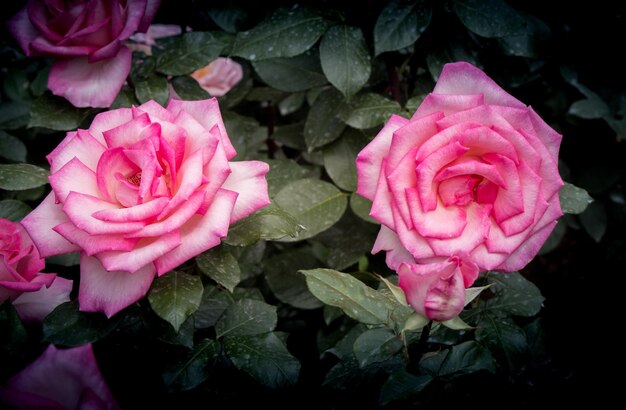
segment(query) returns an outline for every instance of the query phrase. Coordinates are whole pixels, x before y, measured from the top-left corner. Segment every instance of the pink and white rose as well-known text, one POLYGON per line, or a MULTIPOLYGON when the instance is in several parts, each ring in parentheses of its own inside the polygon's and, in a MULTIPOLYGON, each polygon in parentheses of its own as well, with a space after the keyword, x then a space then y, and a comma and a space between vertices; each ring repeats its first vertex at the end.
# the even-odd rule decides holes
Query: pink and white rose
POLYGON ((208 65, 193 72, 191 75, 199 84, 204 89, 212 96, 218 97, 224 95, 234 87, 243 78, 243 71, 240 64, 229 58, 219 57, 208 65))
POLYGON ((0 389, 0 403, 12 408, 21 410, 44 409, 56 410, 63 409, 69 410, 82 409, 117 410, 119 406, 105 382, 97 364, 91 344, 69 349, 57 349, 54 345, 50 345, 42 355, 20 372, 9 379, 0 389))
POLYGON ((138 107, 118 109, 98 114, 88 129, 71 132, 47 158, 50 164, 50 182, 53 191, 22 221, 42 255, 47 256, 76 251, 81 251, 79 302, 81 311, 102 311, 109 317, 143 297, 149 288, 156 274, 163 275, 198 254, 218 245, 227 232, 230 224, 243 218, 269 203, 265 176, 269 168, 266 163, 257 161, 230 161, 236 154, 224 127, 217 101, 213 99, 200 101, 171 100, 165 109, 153 100, 138 107))
POLYGON ((40 321, 56 307, 60 304, 69 301, 69 297, 72 287, 72 281, 58 276, 54 273, 42 273, 45 263, 28 234, 20 224, 0 218, 0 303, 10 299, 19 316, 26 321, 40 321))
POLYGON ((460 256, 477 266, 480 271, 489 270, 512 271, 521 269, 534 257, 553 229, 561 214, 558 192, 563 183, 556 167, 561 136, 544 122, 534 111, 506 92, 478 68, 463 62, 446 65, 432 93, 426 97, 410 120, 394 115, 371 143, 364 148, 357 157, 358 193, 373 201, 370 215, 383 224, 372 252, 387 251, 387 264, 396 271, 403 263, 416 264, 438 263, 451 257, 460 256))
POLYGON ((52 0, 29 0, 26 6, 7 22, 8 29, 16 39, 26 55, 51 57, 56 59, 51 68, 48 85, 53 94, 64 97, 77 107, 108 107, 118 94, 131 69, 131 51, 122 43, 137 31, 146 31, 156 12, 161 0, 82 0, 74 1, 52 0))

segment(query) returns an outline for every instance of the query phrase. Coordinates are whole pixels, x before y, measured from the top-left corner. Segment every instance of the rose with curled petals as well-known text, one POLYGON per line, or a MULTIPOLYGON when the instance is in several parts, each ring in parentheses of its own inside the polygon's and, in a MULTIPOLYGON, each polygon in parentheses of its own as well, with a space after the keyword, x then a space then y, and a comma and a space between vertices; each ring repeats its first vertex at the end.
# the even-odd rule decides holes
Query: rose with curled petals
POLYGON ((4 404, 13 409, 26 410, 92 409, 105 410, 118 410, 119 408, 98 367, 91 344, 67 349, 57 349, 54 345, 50 345, 42 355, 17 374, 10 378, 4 385, 0 386, 0 404, 4 404))
POLYGON ((172 99, 166 109, 152 100, 138 107, 117 109, 98 114, 88 129, 71 132, 48 157, 52 191, 37 208, 22 221, 42 255, 47 256, 75 251, 81 252, 81 278, 78 298, 82 311, 103 311, 107 316, 111 316, 146 295, 156 273, 163 275, 198 254, 218 245, 227 232, 230 225, 269 203, 265 176, 269 168, 266 163, 257 161, 230 161, 236 154, 225 130, 216 99, 189 102, 172 99))
POLYGON ((45 273, 41 272, 45 265, 45 261, 41 257, 28 234, 20 224, 0 218, 0 304, 6 300, 10 300, 23 321, 40 321, 61 303, 69 301, 69 295, 72 289, 72 281, 58 276, 53 273, 45 273))
POLYGON ((534 257, 553 229, 562 213, 557 192, 563 184, 557 168, 558 154, 561 136, 544 122, 534 111, 507 93, 478 68, 463 62, 446 64, 433 92, 426 97, 410 120, 394 115, 375 138, 357 155, 358 193, 373 202, 370 215, 383 224, 372 252, 387 251, 387 264, 396 271, 402 263, 417 264, 439 263, 449 258, 463 255, 463 259, 476 265, 479 270, 515 271, 521 269, 534 257))
POLYGON ((8 29, 15 38, 26 55, 51 57, 55 59, 50 71, 48 86, 53 94, 64 97, 77 107, 107 107, 111 105, 124 83, 131 69, 131 51, 123 44, 134 32, 147 30, 160 4, 160 0, 81 0, 75 1, 53 0, 29 0, 26 6, 7 22, 8 29))

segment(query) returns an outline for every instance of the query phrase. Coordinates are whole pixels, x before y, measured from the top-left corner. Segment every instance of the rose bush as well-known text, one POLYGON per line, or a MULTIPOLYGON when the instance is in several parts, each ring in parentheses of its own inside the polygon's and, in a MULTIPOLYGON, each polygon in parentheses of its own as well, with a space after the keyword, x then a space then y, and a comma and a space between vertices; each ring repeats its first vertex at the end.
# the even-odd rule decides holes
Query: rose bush
POLYGON ((131 51, 121 43, 137 31, 146 31, 156 12, 161 0, 101 0, 65 2, 50 0, 29 0, 26 6, 15 15, 7 24, 9 30, 27 55, 52 57, 56 59, 50 70, 48 86, 55 95, 63 96, 77 107, 108 107, 116 97, 129 73, 131 66, 131 51))
POLYGON ((88 409, 114 410, 120 408, 106 384, 98 367, 91 344, 87 344, 79 347, 68 349, 57 349, 54 345, 50 345, 42 355, 19 373, 10 378, 4 385, 0 386, 0 403, 15 409, 88 409))
POLYGON ((22 221, 43 257, 74 251, 81 251, 81 278, 78 297, 81 311, 104 311, 109 317, 145 295, 156 273, 162 275, 202 252, 219 244, 222 237, 226 236, 229 224, 237 221, 269 203, 265 175, 269 169, 267 163, 256 161, 229 162, 236 154, 224 127, 217 99, 189 102, 171 100, 166 109, 152 100, 138 107, 118 109, 96 115, 89 129, 71 132, 47 158, 50 164, 50 183, 53 190, 38 207, 22 221))
POLYGON ((199 84, 203 89, 207 91, 210 95, 218 97, 224 95, 242 79, 243 75, 243 71, 241 65, 230 58, 220 57, 213 61, 208 65, 193 72, 191 75, 199 84))
MULTIPOLYGON (((397 116, 392 117, 373 141, 364 148, 357 157, 358 193, 373 201, 370 215, 382 223, 373 251, 387 250, 387 265, 398 271, 402 263, 419 264, 435 262, 457 256, 477 265, 479 270, 515 271, 525 266, 535 255, 553 229, 561 213, 558 192, 563 183, 556 166, 561 136, 544 122, 534 111, 507 93, 481 71, 468 63, 453 63, 445 66, 433 92, 426 97, 410 120, 397 116)), ((418 274, 425 268, 404 267, 403 275, 418 274)), ((403 283, 431 283, 426 278, 407 280, 403 283)), ((465 278, 465 287, 474 282, 465 278)))
POLYGON ((30 321, 40 321, 58 305, 69 300, 69 295, 72 288, 72 282, 53 273, 42 273, 45 263, 24 228, 19 224, 0 218, 0 304, 9 298, 22 319, 30 321))

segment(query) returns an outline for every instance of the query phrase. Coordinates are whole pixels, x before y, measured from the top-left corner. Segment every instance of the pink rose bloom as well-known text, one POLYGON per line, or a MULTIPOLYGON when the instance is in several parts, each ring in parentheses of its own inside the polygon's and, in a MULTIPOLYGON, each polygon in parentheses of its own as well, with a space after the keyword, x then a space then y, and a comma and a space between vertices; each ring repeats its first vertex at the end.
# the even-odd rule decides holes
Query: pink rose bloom
POLYGON ((357 157, 358 193, 373 201, 370 215, 383 224, 372 252, 387 251, 387 264, 396 271, 403 262, 423 264, 442 261, 454 256, 460 256, 476 265, 480 271, 487 270, 513 271, 521 269, 533 258, 553 229, 561 213, 558 192, 563 183, 556 167, 561 136, 546 124, 534 111, 507 93, 479 69, 467 63, 446 64, 433 92, 427 96, 410 120, 394 115, 372 142, 363 149, 357 157))
POLYGON ((171 100, 166 109, 153 101, 132 108, 123 108, 97 114, 88 130, 72 131, 47 158, 50 164, 50 182, 53 191, 22 221, 42 255, 47 256, 75 251, 81 251, 81 276, 78 299, 81 311, 102 311, 109 317, 146 295, 156 273, 163 275, 198 254, 218 245, 227 232, 230 224, 243 218, 269 203, 265 175, 269 168, 266 163, 257 161, 230 162, 236 153, 225 130, 216 99, 190 102, 171 100))
POLYGON ((179 35, 182 31, 180 26, 174 25, 152 24, 145 33, 135 33, 129 38, 136 43, 128 43, 127 46, 134 51, 141 51, 148 55, 151 55, 151 47, 155 45, 157 39, 179 35))
POLYGON ((119 408, 98 367, 91 345, 87 344, 79 347, 68 349, 57 349, 54 345, 50 345, 42 355, 16 375, 9 379, 5 385, 0 387, 0 403, 12 408, 28 410, 35 409, 65 410, 84 409, 115 410, 119 408))
POLYGON ((195 71, 191 75, 194 79, 198 81, 199 85, 212 96, 223 96, 239 82, 243 76, 243 71, 241 65, 229 58, 220 57, 204 67, 195 71))
POLYGON ((457 256, 454 256, 444 261, 424 264, 402 263, 398 269, 399 285, 403 290, 409 304, 420 314, 431 320, 445 321, 457 316, 463 309, 465 302, 465 288, 470 286, 475 280, 479 273, 476 265, 457 256))
POLYGON ((0 218, 0 303, 10 299, 22 319, 26 321, 40 321, 58 305, 69 300, 69 295, 72 288, 72 282, 53 273, 41 273, 45 263, 24 228, 19 224, 0 218))
POLYGON ((154 16, 161 0, 83 0, 73 1, 51 0, 29 0, 26 6, 7 23, 8 28, 27 56, 44 56, 56 59, 51 68, 48 85, 53 94, 64 97, 77 107, 108 107, 118 94, 131 69, 131 51, 122 43, 137 31, 145 31, 154 16))

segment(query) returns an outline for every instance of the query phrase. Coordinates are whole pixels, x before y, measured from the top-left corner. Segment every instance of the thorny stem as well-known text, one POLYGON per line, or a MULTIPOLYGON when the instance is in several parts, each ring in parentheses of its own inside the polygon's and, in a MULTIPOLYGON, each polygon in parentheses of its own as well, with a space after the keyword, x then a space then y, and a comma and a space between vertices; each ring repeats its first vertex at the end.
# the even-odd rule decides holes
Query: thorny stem
POLYGON ((386 63, 387 71, 390 83, 389 87, 392 95, 393 99, 402 105, 402 99, 400 87, 400 83, 397 68, 389 61, 386 63))

